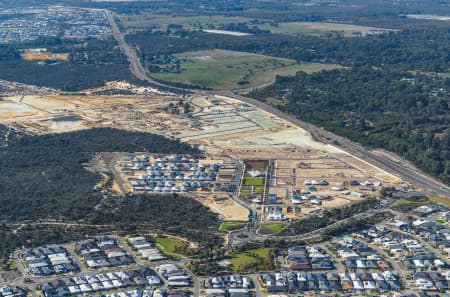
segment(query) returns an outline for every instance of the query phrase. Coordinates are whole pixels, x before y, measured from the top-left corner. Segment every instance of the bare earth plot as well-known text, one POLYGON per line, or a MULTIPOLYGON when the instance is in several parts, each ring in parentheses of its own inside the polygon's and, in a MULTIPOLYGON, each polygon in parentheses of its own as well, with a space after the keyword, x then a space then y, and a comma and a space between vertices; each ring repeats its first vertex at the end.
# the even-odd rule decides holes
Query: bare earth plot
POLYGON ((188 52, 175 55, 181 62, 181 72, 157 72, 151 73, 151 76, 157 79, 171 83, 179 83, 199 87, 221 90, 239 89, 258 86, 268 83, 274 80, 277 75, 289 76, 294 75, 299 71, 303 71, 310 73, 322 70, 326 70, 338 68, 338 65, 331 64, 303 63, 299 64, 293 60, 277 58, 266 56, 239 52, 220 50, 202 51, 188 52))
POLYGON ((211 29, 209 30, 203 30, 204 32, 216 34, 228 35, 235 36, 247 36, 252 34, 240 32, 235 31, 221 30, 211 29))
POLYGON ((200 196, 196 199, 208 207, 214 212, 219 214, 223 220, 228 221, 248 221, 249 210, 244 207, 233 200, 233 199, 226 195, 222 194, 223 195, 216 195, 200 196))
POLYGON ((25 53, 21 55, 22 59, 26 61, 36 61, 55 60, 60 60, 67 61, 69 57, 69 53, 25 53))

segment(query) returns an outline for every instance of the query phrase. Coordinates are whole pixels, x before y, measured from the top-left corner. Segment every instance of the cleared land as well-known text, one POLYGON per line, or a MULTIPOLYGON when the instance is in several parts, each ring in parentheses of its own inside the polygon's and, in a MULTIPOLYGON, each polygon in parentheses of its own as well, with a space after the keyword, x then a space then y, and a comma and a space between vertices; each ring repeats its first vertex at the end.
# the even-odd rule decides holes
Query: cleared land
POLYGON ((208 207, 214 212, 220 215, 221 218, 226 221, 248 221, 249 210, 244 207, 233 200, 233 199, 226 195, 218 196, 220 197, 215 197, 210 195, 210 196, 203 198, 199 197, 197 200, 203 204, 208 207))
POLYGON ((333 69, 339 67, 338 65, 328 64, 297 63, 293 60, 276 58, 267 56, 238 52, 219 50, 204 51, 188 52, 175 55, 181 62, 181 71, 178 73, 172 72, 152 73, 151 76, 155 78, 163 81, 219 90, 239 89, 258 86, 269 83, 275 79, 277 75, 289 76, 294 75, 299 71, 312 72, 328 69, 333 69))
POLYGON ((237 23, 249 21, 250 19, 242 17, 228 17, 216 15, 212 16, 175 16, 146 13, 141 14, 128 15, 121 15, 119 18, 124 27, 128 29, 135 28, 153 28, 166 29, 169 24, 181 25, 187 29, 212 29, 221 24, 237 23))
POLYGON ((425 20, 433 20, 446 21, 450 21, 450 16, 429 15, 427 14, 408 14, 407 17, 409 18, 425 20))
POLYGON ((203 30, 204 32, 216 34, 228 35, 235 36, 247 36, 252 34, 246 33, 233 31, 223 30, 219 30, 211 29, 209 30, 203 30))
POLYGON ((26 53, 21 55, 22 59, 26 61, 36 61, 55 60, 59 60, 68 61, 69 55, 68 53, 56 53, 58 54, 50 53, 26 53))
POLYGON ((283 34, 295 34, 318 35, 322 35, 326 33, 337 33, 341 34, 345 36, 356 36, 360 35, 365 36, 369 34, 379 34, 387 32, 393 30, 382 28, 372 27, 338 23, 316 22, 287 22, 285 23, 280 23, 276 26, 270 25, 271 24, 264 25, 260 25, 259 28, 271 31, 272 33, 283 34))
MULTIPOLYGON (((186 142, 204 146, 206 151, 214 156, 224 156, 228 153, 241 160, 257 160, 251 162, 251 168, 266 172, 260 160, 274 160, 274 168, 269 185, 268 193, 277 195, 279 208, 287 218, 299 218, 313 211, 325 208, 338 207, 363 199, 356 192, 376 196, 381 186, 396 186, 401 182, 398 178, 332 146, 321 143, 312 138, 310 134, 301 128, 293 126, 281 119, 256 108, 223 96, 193 96, 190 102, 194 111, 189 115, 174 115, 167 112, 169 103, 176 104, 181 100, 175 95, 167 95, 153 94, 150 101, 148 97, 104 96, 26 96, 4 97, 0 104, 0 123, 19 131, 36 134, 54 133, 99 127, 111 127, 128 130, 136 130, 163 134, 186 142), (292 199, 293 190, 304 190, 310 187, 304 183, 307 179, 319 181, 323 178, 329 182, 328 186, 317 186, 311 195, 322 196, 322 205, 306 201, 300 204, 292 199), (375 186, 375 191, 367 191, 348 184, 352 179, 363 183, 370 180, 375 186), (354 193, 341 193, 345 189, 354 193)), ((248 210, 233 200, 226 193, 216 192, 214 193, 197 193, 196 198, 226 221, 248 221, 248 210)), ((261 198, 264 187, 261 179, 251 177, 247 174, 240 192, 241 196, 253 200, 255 196, 261 198)), ((232 178, 236 168, 234 162, 224 160, 224 165, 217 178, 220 182, 226 184, 232 178)))

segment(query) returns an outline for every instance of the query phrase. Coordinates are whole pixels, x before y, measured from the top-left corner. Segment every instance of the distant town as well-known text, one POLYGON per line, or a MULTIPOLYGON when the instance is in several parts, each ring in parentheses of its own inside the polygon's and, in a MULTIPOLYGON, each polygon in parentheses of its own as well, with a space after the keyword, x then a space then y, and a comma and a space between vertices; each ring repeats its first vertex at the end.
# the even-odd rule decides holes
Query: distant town
POLYGON ((107 34, 111 33, 111 29, 103 11, 99 11, 59 7, 54 7, 46 9, 39 8, 19 9, 8 9, 0 11, 0 43, 17 43, 31 41, 41 37, 49 38, 50 37, 59 37, 71 39, 102 38, 107 34))

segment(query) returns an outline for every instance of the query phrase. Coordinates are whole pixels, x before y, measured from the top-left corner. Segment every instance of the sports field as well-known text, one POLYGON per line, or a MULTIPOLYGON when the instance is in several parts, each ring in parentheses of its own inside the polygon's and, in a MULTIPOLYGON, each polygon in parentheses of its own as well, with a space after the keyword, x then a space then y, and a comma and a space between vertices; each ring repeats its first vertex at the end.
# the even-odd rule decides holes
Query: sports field
POLYGON ((269 83, 275 79, 277 75, 290 76, 299 71, 314 72, 326 69, 333 69, 339 67, 338 65, 328 64, 304 63, 299 64, 293 60, 277 58, 266 56, 247 53, 221 50, 202 51, 188 52, 175 55, 181 62, 181 69, 180 73, 170 72, 152 73, 151 76, 155 78, 163 81, 205 88, 221 90, 242 89, 261 85, 269 83))

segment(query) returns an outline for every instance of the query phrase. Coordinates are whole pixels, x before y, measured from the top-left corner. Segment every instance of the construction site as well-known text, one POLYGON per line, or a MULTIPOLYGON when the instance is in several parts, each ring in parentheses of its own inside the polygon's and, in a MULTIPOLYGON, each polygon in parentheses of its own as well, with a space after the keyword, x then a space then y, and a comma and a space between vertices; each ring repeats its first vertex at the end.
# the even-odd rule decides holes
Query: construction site
MULTIPOLYGON (((182 192, 187 191, 203 197, 203 202, 217 212, 225 203, 218 203, 231 193, 260 209, 265 213, 264 219, 270 221, 280 221, 299 218, 310 213, 327 208, 343 206, 378 194, 383 187, 398 186, 403 182, 391 174, 329 144, 325 144, 315 140, 309 132, 252 105, 227 97, 215 95, 198 95, 183 96, 149 90, 139 90, 115 83, 114 87, 123 87, 135 95, 107 96, 92 95, 102 90, 90 90, 84 95, 15 96, 5 97, 0 100, 0 123, 12 129, 32 134, 60 133, 100 127, 106 127, 159 134, 198 146, 208 156, 221 156, 215 161, 218 167, 214 174, 195 169, 200 173, 190 178, 205 179, 196 181, 193 188, 186 174, 182 173, 172 181, 163 184, 155 179, 155 172, 124 166, 126 162, 132 164, 134 156, 127 160, 122 159, 112 167, 119 172, 115 182, 122 185, 122 192, 182 192), (143 184, 142 176, 152 176, 151 184, 143 184), (237 164, 234 168, 220 164, 237 164)), ((226 210, 222 216, 237 219, 226 210)), ((245 211, 237 216, 243 220, 247 215, 245 211)), ((195 166, 206 166, 199 159, 195 166)), ((153 159, 146 168, 159 162, 153 159)))

